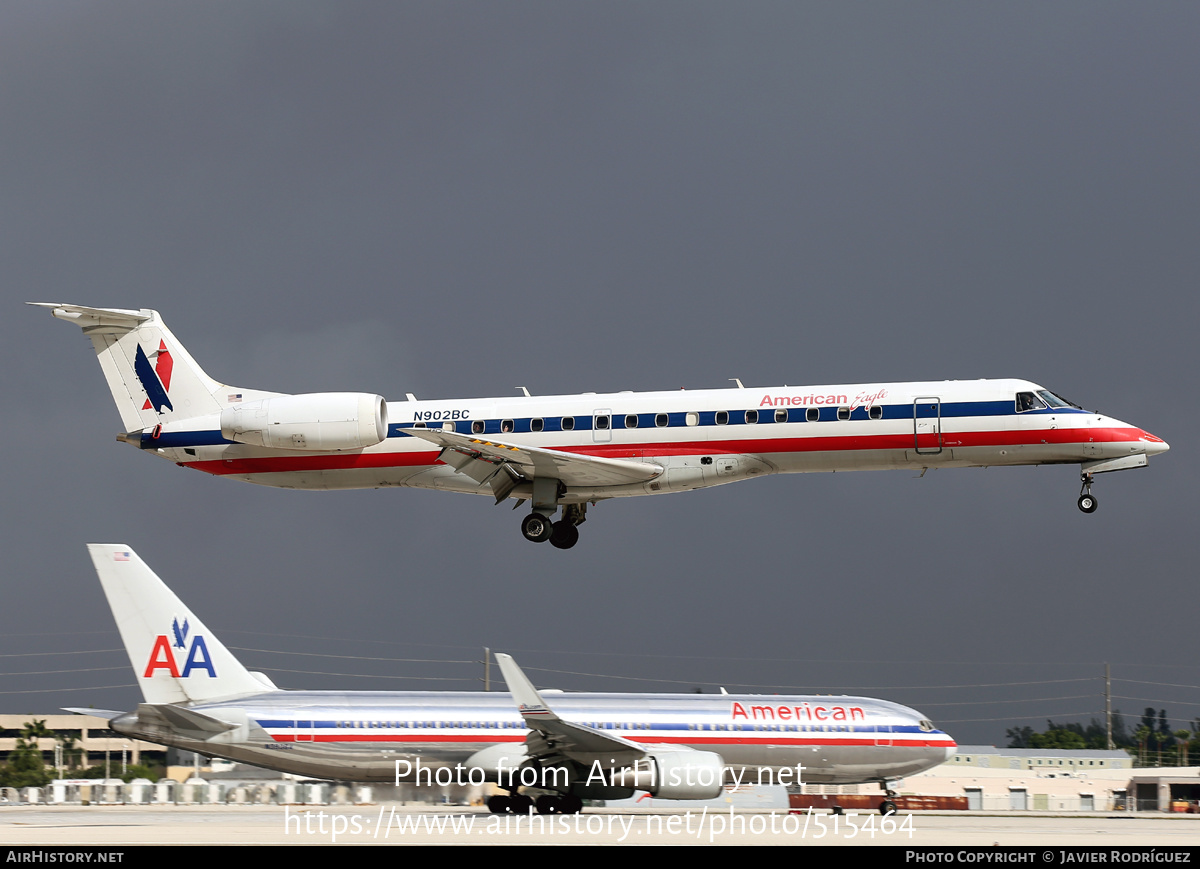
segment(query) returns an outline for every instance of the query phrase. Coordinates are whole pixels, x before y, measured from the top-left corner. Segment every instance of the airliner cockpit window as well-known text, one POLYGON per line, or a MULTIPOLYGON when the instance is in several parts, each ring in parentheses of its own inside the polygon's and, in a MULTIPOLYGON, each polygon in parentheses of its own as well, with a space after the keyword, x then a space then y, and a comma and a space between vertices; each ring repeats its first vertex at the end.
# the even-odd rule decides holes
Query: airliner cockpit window
POLYGON ((1018 413, 1042 409, 1046 408, 1046 404, 1032 392, 1023 392, 1016 395, 1016 409, 1018 413))
POLYGON ((1060 408, 1071 407, 1081 409, 1080 406, 1070 402, 1058 396, 1047 390, 1039 390, 1037 395, 1047 403, 1051 408, 1060 408))

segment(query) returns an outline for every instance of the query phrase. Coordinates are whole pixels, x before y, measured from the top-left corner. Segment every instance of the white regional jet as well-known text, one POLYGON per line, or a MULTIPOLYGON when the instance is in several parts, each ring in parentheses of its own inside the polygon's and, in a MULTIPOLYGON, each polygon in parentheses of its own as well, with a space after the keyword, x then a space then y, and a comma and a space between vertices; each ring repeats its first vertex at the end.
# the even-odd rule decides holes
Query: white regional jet
POLYGON ((929 769, 954 755, 955 741, 914 710, 883 700, 837 695, 555 694, 552 710, 509 655, 496 655, 510 692, 284 691, 262 674, 249 672, 127 545, 90 543, 89 550, 146 701, 129 713, 79 708, 70 711, 109 717, 112 730, 130 737, 300 775, 348 781, 431 784, 495 782, 511 795, 491 797, 491 811, 527 813, 535 804, 520 788, 543 790, 535 805, 540 813, 578 813, 585 798, 622 800, 641 790, 665 799, 712 799, 728 784, 879 783, 886 791, 879 810, 894 811, 891 788, 897 779, 929 769))
POLYGON ((1145 466, 1149 456, 1166 451, 1169 444, 1135 426, 1083 409, 1026 380, 983 380, 541 396, 424 401, 388 402, 378 395, 356 393, 280 394, 226 386, 208 377, 153 311, 94 308, 54 303, 30 303, 49 308, 57 318, 76 323, 92 341, 126 430, 117 438, 186 467, 259 484, 297 489, 337 489, 405 486, 480 494, 532 504, 521 530, 527 539, 566 549, 576 544, 588 504, 611 498, 688 491, 776 473, 1009 465, 1080 464, 1082 486, 1077 506, 1087 514, 1097 509, 1091 490, 1094 474, 1145 466))

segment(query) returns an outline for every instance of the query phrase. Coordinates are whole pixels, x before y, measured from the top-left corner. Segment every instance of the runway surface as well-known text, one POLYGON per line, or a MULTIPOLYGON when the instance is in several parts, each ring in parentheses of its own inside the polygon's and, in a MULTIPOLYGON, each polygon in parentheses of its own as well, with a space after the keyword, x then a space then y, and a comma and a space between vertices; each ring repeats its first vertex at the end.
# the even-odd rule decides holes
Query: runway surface
POLYGON ((836 819, 827 813, 804 815, 745 810, 633 811, 625 809, 591 809, 574 816, 494 816, 479 808, 436 809, 385 804, 359 807, 201 806, 0 807, 0 845, 271 844, 667 844, 763 845, 796 844, 889 846, 926 845, 960 846, 1025 845, 1038 848, 1071 845, 1103 847, 1200 845, 1200 816, 1095 814, 1074 816, 962 813, 897 815, 885 822, 878 814, 849 814, 836 819))

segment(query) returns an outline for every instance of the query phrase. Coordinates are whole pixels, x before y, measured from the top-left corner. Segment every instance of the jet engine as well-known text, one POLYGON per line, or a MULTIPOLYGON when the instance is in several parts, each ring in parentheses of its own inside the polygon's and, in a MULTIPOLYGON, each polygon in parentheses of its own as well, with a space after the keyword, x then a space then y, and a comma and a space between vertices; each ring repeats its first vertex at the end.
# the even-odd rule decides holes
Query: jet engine
POLYGON ((723 788, 725 766, 722 756, 713 752, 690 750, 676 751, 652 751, 630 768, 614 772, 611 784, 647 791, 654 796, 665 799, 711 799, 720 796, 723 788))
POLYGON ((361 393, 318 393, 273 397, 225 408, 220 415, 221 435, 228 440, 245 444, 280 449, 323 451, 360 449, 381 443, 387 435, 387 404, 381 396, 361 393))

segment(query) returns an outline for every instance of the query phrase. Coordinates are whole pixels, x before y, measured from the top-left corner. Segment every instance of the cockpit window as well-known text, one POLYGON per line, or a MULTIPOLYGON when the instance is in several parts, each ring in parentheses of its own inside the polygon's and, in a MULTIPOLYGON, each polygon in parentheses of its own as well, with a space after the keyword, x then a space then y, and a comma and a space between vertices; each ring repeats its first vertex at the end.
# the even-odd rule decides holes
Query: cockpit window
POLYGON ((1017 394, 1016 399, 1016 411, 1019 413, 1042 409, 1046 408, 1046 404, 1032 392, 1022 392, 1017 394))
POLYGON ((1062 398, 1047 390, 1039 390, 1036 394, 1052 408, 1071 407, 1081 409, 1080 406, 1070 402, 1062 398))
POLYGON ((922 719, 919 723, 920 729, 925 732, 930 732, 934 730, 934 726, 932 722, 926 719, 922 719))

